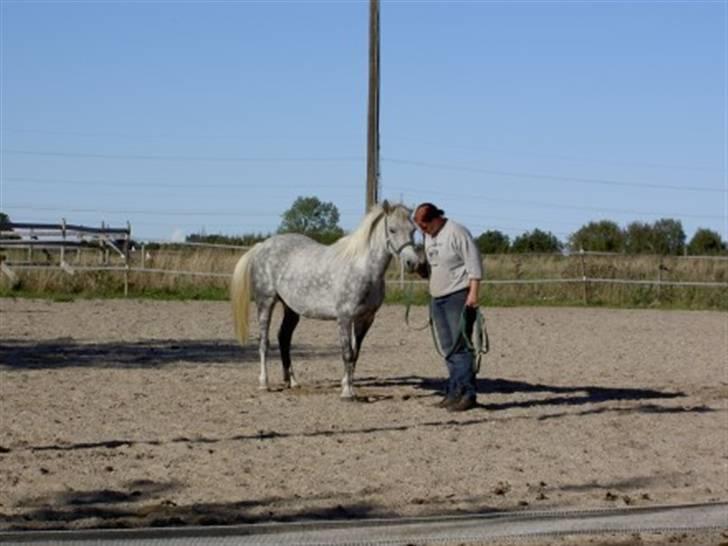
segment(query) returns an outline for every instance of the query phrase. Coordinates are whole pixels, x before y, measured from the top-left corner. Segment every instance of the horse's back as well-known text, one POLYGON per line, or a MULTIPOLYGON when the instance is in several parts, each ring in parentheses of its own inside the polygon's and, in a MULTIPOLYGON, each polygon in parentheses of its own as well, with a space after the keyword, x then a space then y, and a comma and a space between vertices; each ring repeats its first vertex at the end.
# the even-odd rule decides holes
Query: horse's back
POLYGON ((258 253, 258 261, 264 261, 277 267, 284 267, 293 260, 305 259, 304 260, 320 258, 326 251, 328 247, 317 242, 305 235, 296 233, 286 233, 272 236, 263 242, 258 253))
POLYGON ((266 298, 278 296, 297 313, 316 318, 334 318, 335 308, 335 289, 336 279, 340 274, 332 260, 332 248, 319 243, 306 236, 299 234, 280 234, 267 239, 257 250, 253 267, 253 279, 256 297, 266 298))

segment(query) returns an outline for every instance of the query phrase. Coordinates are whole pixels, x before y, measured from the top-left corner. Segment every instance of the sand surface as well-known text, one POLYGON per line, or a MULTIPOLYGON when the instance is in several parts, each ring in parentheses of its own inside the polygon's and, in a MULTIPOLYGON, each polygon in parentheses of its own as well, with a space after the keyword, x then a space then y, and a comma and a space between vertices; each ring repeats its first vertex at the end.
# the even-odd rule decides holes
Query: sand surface
MULTIPOLYGON (((303 319, 294 336, 293 360, 301 389, 283 389, 276 343, 270 352, 271 393, 258 390, 259 363, 255 343, 240 347, 233 338, 229 304, 218 302, 99 301, 56 302, 0 299, 0 529, 112 527, 409 516, 515 510, 643 506, 728 500, 728 317, 726 313, 562 308, 498 308, 485 310, 491 346, 479 376, 479 407, 458 415, 434 407, 445 371, 433 348, 429 332, 407 329, 402 306, 383 306, 365 342, 356 373, 357 403, 339 400, 342 366, 334 323, 303 319)), ((425 309, 414 308, 411 321, 417 327, 426 323, 425 309)))

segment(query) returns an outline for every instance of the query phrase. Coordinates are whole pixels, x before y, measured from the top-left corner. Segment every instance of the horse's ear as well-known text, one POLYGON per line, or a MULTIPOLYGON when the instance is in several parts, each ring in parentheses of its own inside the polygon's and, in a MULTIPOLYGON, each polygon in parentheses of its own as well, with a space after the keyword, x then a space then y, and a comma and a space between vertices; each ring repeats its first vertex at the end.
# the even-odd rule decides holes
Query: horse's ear
POLYGON ((385 199, 382 203, 382 208, 385 214, 390 214, 392 208, 388 201, 386 200, 385 199))

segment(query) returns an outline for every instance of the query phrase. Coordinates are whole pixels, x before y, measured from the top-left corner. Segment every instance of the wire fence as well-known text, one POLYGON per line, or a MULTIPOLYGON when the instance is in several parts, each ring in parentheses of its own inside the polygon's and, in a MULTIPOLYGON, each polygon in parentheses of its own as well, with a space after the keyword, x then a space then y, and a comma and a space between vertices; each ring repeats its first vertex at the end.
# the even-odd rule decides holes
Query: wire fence
MULTIPOLYGON (((206 278, 225 281, 231 277, 235 261, 251 247, 216 243, 157 241, 136 242, 131 240, 131 227, 113 228, 102 224, 101 228, 68 224, 64 220, 58 224, 13 223, 0 226, 0 272, 12 283, 17 283, 19 274, 26 271, 61 271, 68 275, 79 273, 99 273, 122 274, 124 284, 124 296, 128 295, 130 275, 158 275, 176 278, 206 278), (194 260, 189 257, 203 255, 205 259, 194 260)), ((654 287, 658 293, 664 288, 681 287, 696 289, 728 289, 728 256, 649 256, 581 251, 568 254, 485 255, 486 278, 481 281, 482 286, 528 286, 581 285, 583 303, 589 304, 591 287, 602 285, 654 287), (638 268, 633 265, 640 260, 644 263, 638 268)), ((401 290, 412 289, 423 290, 428 281, 406 274, 401 265, 388 271, 388 288, 401 290)))

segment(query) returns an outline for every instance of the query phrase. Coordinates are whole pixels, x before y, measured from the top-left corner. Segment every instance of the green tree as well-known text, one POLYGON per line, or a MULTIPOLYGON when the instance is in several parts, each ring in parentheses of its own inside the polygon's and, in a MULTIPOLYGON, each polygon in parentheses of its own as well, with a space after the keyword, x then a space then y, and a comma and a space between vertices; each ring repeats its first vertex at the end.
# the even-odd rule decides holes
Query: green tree
POLYGON ((572 251, 578 251, 582 249, 587 251, 602 252, 622 252, 624 249, 625 237, 624 233, 615 222, 608 220, 604 220, 597 222, 591 222, 581 228, 569 237, 569 246, 572 251))
POLYGON ((525 233, 515 238, 511 247, 511 252, 518 253, 553 253, 560 252, 563 246, 556 236, 549 232, 545 232, 535 228, 533 231, 525 233))
POLYGON ((687 246, 688 255, 716 255, 720 254, 728 249, 726 243, 722 241, 720 234, 714 231, 703 228, 697 230, 687 246))
POLYGON ((646 223, 636 221, 629 224, 625 231, 625 252, 632 254, 636 254, 655 253, 653 230, 652 226, 646 223))
POLYGON ((278 233, 300 233, 308 236, 322 243, 328 244, 334 242, 344 234, 343 229, 338 225, 339 219, 339 213, 337 208, 333 203, 320 201, 317 197, 303 197, 299 196, 290 208, 282 215, 282 221, 278 229, 278 233))
POLYGON ((668 218, 664 218, 657 221, 653 224, 653 234, 655 251, 661 255, 680 255, 684 253, 686 236, 680 221, 668 218))
POLYGON ((502 254, 508 252, 510 245, 510 241, 508 236, 497 230, 490 230, 480 234, 476 240, 479 249, 482 254, 502 254))
POLYGON ((6 232, 1 236, 6 239, 20 239, 21 237, 19 234, 15 233, 13 229, 7 226, 12 222, 9 216, 5 212, 0 212, 0 230, 6 232))
POLYGON ((637 221, 628 225, 625 231, 625 252, 633 254, 681 255, 685 249, 685 241, 686 237, 680 221, 672 219, 664 218, 650 224, 637 221))

